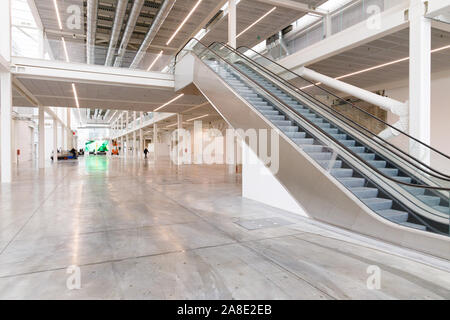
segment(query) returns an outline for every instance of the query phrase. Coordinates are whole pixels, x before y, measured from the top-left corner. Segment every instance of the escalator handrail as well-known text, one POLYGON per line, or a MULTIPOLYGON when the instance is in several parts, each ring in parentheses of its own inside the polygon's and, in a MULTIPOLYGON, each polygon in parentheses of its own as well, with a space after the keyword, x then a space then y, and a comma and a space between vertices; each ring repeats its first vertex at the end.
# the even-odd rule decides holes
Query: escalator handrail
MULTIPOLYGON (((225 44, 228 47, 241 54, 243 54, 238 51, 241 47, 251 51, 255 53, 261 57, 276 65, 286 71, 296 76, 322 90, 357 109, 369 116, 381 122, 387 126, 402 134, 415 141, 432 150, 446 158, 450 160, 450 156, 432 147, 412 136, 402 131, 381 119, 362 109, 350 102, 338 96, 332 92, 327 89, 322 87, 290 70, 276 62, 264 56, 252 49, 245 46, 241 46, 236 49, 234 49, 225 44)), ((264 67, 265 66, 259 65, 264 69, 276 75, 276 74, 264 67)), ((276 76, 280 78, 289 83, 288 81, 284 79, 278 75, 276 76)), ((296 88, 299 90, 304 91, 298 88, 296 88)), ((290 84, 290 85, 295 87, 294 85, 290 84)), ((224 43, 216 42, 222 44, 224 43)))
MULTIPOLYGON (((227 48, 231 50, 248 61, 252 63, 280 81, 284 84, 288 86, 293 90, 297 92, 303 96, 303 94, 307 95, 306 99, 313 100, 318 104, 326 107, 325 111, 329 113, 331 112, 336 113, 347 120, 352 124, 355 125, 363 130, 375 135, 374 133, 359 124, 345 115, 334 109, 325 104, 308 93, 302 90, 268 69, 258 63, 247 57, 238 51, 224 44, 227 48)), ((412 159, 416 162, 432 171, 436 173, 435 175, 431 172, 424 172, 432 176, 446 181, 450 181, 450 176, 440 172, 419 160, 413 157, 404 151, 400 149, 386 140, 382 138, 377 136, 378 140, 379 139, 397 151, 401 153, 407 157, 412 159)), ((420 171, 425 171, 419 168, 413 163, 409 160, 402 156, 392 150, 391 151, 403 160, 411 165, 416 169, 420 171)), ((373 139, 373 138, 362 132, 358 128, 353 128, 363 135, 372 140, 383 148, 386 148, 378 141, 373 139)), ((362 111, 366 114, 384 123, 384 121, 376 117, 354 105, 348 102, 349 104, 362 111)), ((270 61, 272 60, 266 58, 270 61)), ((243 46, 241 47, 248 48, 243 46)), ((224 43, 220 43, 221 45, 224 43)))
MULTIPOLYGON (((241 75, 245 78, 251 82, 268 95, 286 108, 290 110, 303 120, 320 132, 332 141, 337 144, 354 157, 381 176, 398 184, 405 185, 411 187, 432 189, 437 190, 450 191, 450 188, 441 187, 437 187, 425 185, 412 184, 396 180, 388 176, 381 172, 375 167, 362 158, 357 154, 341 143, 335 138, 321 128, 305 117, 296 110, 282 101, 272 93, 231 64, 222 57, 212 50, 196 38, 192 38, 188 43, 193 39, 206 48, 215 56, 229 66, 235 70, 235 72, 241 75)), ((182 48, 176 55, 177 58, 179 52, 183 50, 182 48)))

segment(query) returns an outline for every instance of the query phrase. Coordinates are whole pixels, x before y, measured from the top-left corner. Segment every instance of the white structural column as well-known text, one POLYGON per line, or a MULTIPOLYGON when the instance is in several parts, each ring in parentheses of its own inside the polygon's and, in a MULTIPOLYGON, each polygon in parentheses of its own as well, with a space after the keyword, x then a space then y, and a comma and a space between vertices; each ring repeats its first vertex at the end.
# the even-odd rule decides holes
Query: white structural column
POLYGON ((132 152, 133 158, 137 158, 137 144, 136 139, 137 121, 137 114, 135 110, 133 113, 133 154, 132 152))
POLYGON ((125 136, 126 142, 126 150, 125 157, 128 158, 129 148, 129 138, 128 134, 129 126, 129 111, 126 111, 126 122, 125 126, 126 138, 125 136))
POLYGON ((73 134, 71 128, 71 109, 69 108, 67 108, 67 112, 66 116, 67 124, 66 134, 67 138, 67 149, 70 150, 73 148, 73 134))
MULTIPOLYGON (((411 135, 426 144, 430 145, 430 129, 431 95, 431 20, 424 17, 425 11, 425 4, 420 0, 411 0, 410 11, 410 34, 409 87, 410 121, 409 126, 411 135)), ((428 165, 430 161, 430 154, 428 149, 416 143, 410 142, 410 153, 428 165)))
POLYGON ((123 112, 120 117, 120 132, 119 130, 120 138, 120 143, 121 149, 120 151, 123 156, 125 154, 124 147, 123 130, 123 112))
POLYGON ((0 114, 1 118, 1 134, 0 132, 1 144, 1 181, 4 183, 8 183, 12 181, 12 92, 11 73, 7 72, 2 72, 0 75, 0 84, 1 90, 0 94, 1 100, 0 99, 1 110, 0 114))
POLYGON ((38 110, 38 148, 39 152, 38 157, 38 167, 40 168, 44 168, 45 166, 45 116, 44 107, 39 105, 38 110))
MULTIPOLYGON (((63 123, 61 123, 61 128, 60 126, 61 134, 61 151, 64 150, 66 150, 65 137, 66 139, 66 131, 65 127, 63 123)), ((62 122, 64 117, 64 116, 62 114, 61 119, 62 122)), ((64 110, 63 108, 63 112, 64 114, 64 110)))
POLYGON ((53 119, 53 160, 55 164, 58 160, 58 155, 57 151, 58 147, 58 123, 56 119, 53 119))
POLYGON ((154 154, 154 159, 156 162, 158 155, 158 140, 157 136, 158 132, 158 127, 156 121, 153 125, 153 136, 154 154))
POLYGON ((231 47, 236 48, 236 1, 234 0, 229 0, 228 3, 228 43, 231 47))
POLYGON ((177 114, 177 146, 176 150, 177 154, 177 165, 181 165, 183 162, 183 158, 184 152, 181 140, 182 136, 183 122, 182 124, 183 119, 182 114, 177 114))
POLYGON ((140 112, 140 125, 139 136, 139 140, 140 144, 139 145, 140 155, 138 156, 143 157, 144 153, 144 149, 143 132, 143 128, 142 130, 144 120, 143 117, 143 112, 140 112))
MULTIPOLYGON (((8 70, 4 72, 0 72, 0 115, 1 121, 0 144, 0 153, 1 181, 4 183, 10 183, 12 180, 12 100, 12 89, 11 74, 8 70)), ((2 0, 0 3, 0 28, 1 32, 0 37, 0 58, 8 64, 10 63, 11 59, 11 0, 2 0)))

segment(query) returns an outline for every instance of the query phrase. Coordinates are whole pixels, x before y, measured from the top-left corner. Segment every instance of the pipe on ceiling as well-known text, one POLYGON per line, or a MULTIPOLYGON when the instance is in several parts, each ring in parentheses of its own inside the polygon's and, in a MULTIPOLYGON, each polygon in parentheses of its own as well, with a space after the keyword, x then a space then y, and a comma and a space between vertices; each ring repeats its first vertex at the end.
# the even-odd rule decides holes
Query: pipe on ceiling
POLYGON ((118 51, 118 55, 116 58, 114 65, 116 67, 120 67, 122 63, 122 60, 127 48, 130 39, 135 28, 136 24, 138 18, 144 3, 144 0, 135 0, 133 4, 131 12, 129 16, 127 24, 123 34, 120 46, 118 51))
POLYGON ((145 55, 148 48, 171 10, 176 1, 177 0, 165 0, 158 12, 158 13, 154 19, 152 24, 147 33, 137 53, 130 66, 133 69, 137 68, 139 64, 145 55))
POLYGON ((95 64, 95 48, 96 32, 97 20, 98 4, 98 0, 88 0, 87 5, 87 21, 86 48, 86 52, 87 64, 95 64))
POLYGON ((114 22, 111 34, 109 46, 105 62, 105 66, 111 66, 112 64, 115 52, 115 48, 120 34, 122 24, 126 10, 128 2, 128 0, 118 0, 115 15, 114 22))

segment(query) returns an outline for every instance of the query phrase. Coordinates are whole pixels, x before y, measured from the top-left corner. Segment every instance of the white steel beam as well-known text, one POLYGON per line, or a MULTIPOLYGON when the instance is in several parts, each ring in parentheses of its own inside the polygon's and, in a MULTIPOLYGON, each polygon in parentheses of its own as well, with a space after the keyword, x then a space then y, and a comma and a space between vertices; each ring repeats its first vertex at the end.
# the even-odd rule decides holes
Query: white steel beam
POLYGON ((135 70, 112 68, 107 68, 103 66, 89 65, 36 59, 12 57, 12 73, 23 78, 42 79, 75 82, 107 84, 122 84, 145 88, 151 87, 156 88, 174 88, 174 75, 157 72, 148 72, 135 70))
POLYGON ((318 10, 307 4, 289 0, 256 0, 259 2, 268 4, 293 10, 301 12, 312 13, 319 15, 324 15, 327 13, 326 12, 318 10))

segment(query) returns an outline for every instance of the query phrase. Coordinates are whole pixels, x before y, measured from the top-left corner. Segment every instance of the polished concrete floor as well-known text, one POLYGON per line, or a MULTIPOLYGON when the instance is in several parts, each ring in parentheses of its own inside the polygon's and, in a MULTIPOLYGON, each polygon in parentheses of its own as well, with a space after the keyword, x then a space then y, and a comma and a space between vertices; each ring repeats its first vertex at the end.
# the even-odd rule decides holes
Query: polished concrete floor
POLYGON ((111 159, 99 156, 51 165, 40 171, 25 163, 16 169, 14 184, 0 186, 0 298, 7 299, 294 299, 450 299, 450 263, 354 234, 240 197, 240 176, 227 174, 223 166, 173 166, 168 161, 151 162, 111 159), (71 264, 80 267, 81 289, 69 290, 66 283, 70 275, 66 270, 71 264), (368 266, 377 266, 380 271, 380 289, 368 289, 368 266))

